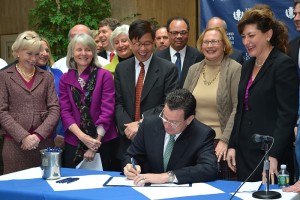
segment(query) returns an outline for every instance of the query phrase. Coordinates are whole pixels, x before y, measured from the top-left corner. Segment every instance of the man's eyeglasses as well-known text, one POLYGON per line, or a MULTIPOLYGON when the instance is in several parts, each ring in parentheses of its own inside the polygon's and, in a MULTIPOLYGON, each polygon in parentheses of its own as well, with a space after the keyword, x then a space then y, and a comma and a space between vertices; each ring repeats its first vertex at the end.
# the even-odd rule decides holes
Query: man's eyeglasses
POLYGON ((153 42, 151 41, 147 41, 143 43, 142 43, 138 41, 139 42, 133 42, 133 45, 138 48, 141 48, 143 45, 145 48, 149 48, 153 47, 153 42))
POLYGON ((38 36, 26 36, 22 39, 29 40, 31 40, 36 38, 41 41, 42 39, 38 36))
POLYGON ((203 41, 203 44, 201 45, 205 46, 209 46, 209 43, 213 46, 219 45, 222 40, 212 40, 208 41, 207 40, 203 41))
POLYGON ((169 33, 173 36, 177 36, 179 34, 182 36, 186 36, 188 33, 188 31, 169 31, 169 33))
POLYGON ((163 115, 163 110, 159 115, 160 118, 162 119, 163 123, 167 123, 174 129, 175 129, 181 125, 185 120, 181 122, 170 122, 169 120, 165 119, 163 115))

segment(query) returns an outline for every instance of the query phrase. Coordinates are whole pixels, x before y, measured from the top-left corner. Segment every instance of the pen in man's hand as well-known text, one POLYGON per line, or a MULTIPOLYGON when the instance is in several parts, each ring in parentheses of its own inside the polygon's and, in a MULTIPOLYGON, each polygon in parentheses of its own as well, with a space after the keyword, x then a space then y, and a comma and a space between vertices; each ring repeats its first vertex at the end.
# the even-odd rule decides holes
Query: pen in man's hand
POLYGON ((136 167, 135 162, 133 157, 131 157, 131 163, 134 169, 135 171, 136 169, 136 167))

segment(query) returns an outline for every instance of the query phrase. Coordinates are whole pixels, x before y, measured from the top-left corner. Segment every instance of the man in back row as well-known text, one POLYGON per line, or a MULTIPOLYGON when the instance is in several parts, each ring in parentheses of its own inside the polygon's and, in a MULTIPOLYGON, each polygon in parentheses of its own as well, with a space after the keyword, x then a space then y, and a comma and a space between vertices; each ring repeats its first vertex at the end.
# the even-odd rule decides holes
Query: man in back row
POLYGON ((158 28, 155 33, 155 41, 156 51, 163 50, 169 47, 170 45, 170 44, 167 28, 164 26, 162 26, 158 28))
MULTIPOLYGON (((88 35, 92 36, 92 32, 91 32, 90 28, 82 24, 78 24, 71 28, 68 35, 69 41, 77 34, 83 33, 90 34, 88 35)), ((66 64, 66 57, 63 57, 54 63, 52 67, 60 70, 64 73, 66 73, 68 70, 68 68, 66 64)), ((105 59, 98 56, 98 59, 101 65, 102 66, 106 66, 104 65, 110 64, 108 63, 110 62, 105 59)))
POLYGON ((119 21, 117 19, 111 18, 106 18, 99 22, 99 37, 101 42, 104 49, 104 50, 97 54, 110 62, 111 62, 116 53, 113 48, 112 45, 111 43, 110 45, 110 38, 111 34, 117 27, 121 25, 119 21))
POLYGON ((156 55, 160 57, 170 61, 175 64, 178 68, 179 82, 179 87, 182 88, 190 66, 204 59, 204 56, 195 48, 191 47, 187 45, 189 35, 189 31, 190 27, 187 19, 183 17, 176 16, 168 20, 167 25, 167 29, 169 36, 170 43, 170 47, 165 49, 161 51, 156 51, 156 55))
POLYGON ((218 169, 216 156, 214 152, 214 141, 215 133, 213 129, 194 119, 196 104, 196 100, 192 94, 186 89, 180 89, 172 92, 167 95, 163 111, 158 115, 145 118, 142 123, 137 135, 128 149, 122 163, 125 175, 130 179, 132 179, 136 185, 143 185, 146 183, 161 183, 174 182, 179 184, 212 181, 216 179, 218 169), (131 164, 135 162, 135 167, 131 164))

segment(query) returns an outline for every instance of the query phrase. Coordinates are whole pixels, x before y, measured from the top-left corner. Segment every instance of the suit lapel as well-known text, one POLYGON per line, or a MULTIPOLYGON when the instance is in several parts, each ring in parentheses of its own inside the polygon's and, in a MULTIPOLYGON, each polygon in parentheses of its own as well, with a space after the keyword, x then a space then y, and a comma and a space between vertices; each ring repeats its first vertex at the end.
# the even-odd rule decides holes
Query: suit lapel
MULTIPOLYGON (((263 77, 267 70, 269 70, 270 67, 273 63, 273 61, 276 57, 278 53, 274 48, 273 49, 270 53, 270 54, 261 68, 253 82, 250 88, 250 89, 263 77)), ((254 66, 254 63, 253 64, 254 66)))
POLYGON ((127 68, 126 75, 127 76, 125 80, 127 80, 127 83, 122 83, 127 85, 127 90, 129 93, 129 97, 131 97, 132 101, 132 105, 135 105, 135 86, 136 88, 135 81, 135 61, 134 56, 131 60, 130 64, 127 68))
POLYGON ((37 72, 34 78, 34 80, 33 84, 31 88, 31 92, 32 91, 42 82, 43 78, 43 73, 45 72, 43 72, 38 69, 37 68, 37 72))
POLYGON ((74 70, 69 70, 67 74, 66 75, 65 82, 70 85, 75 87, 80 90, 82 90, 82 89, 77 79, 76 70, 72 69, 74 70))
POLYGON ((153 144, 155 144, 156 148, 153 149, 153 152, 152 152, 155 158, 160 158, 157 160, 158 164, 158 165, 161 171, 164 171, 163 157, 164 145, 165 134, 166 134, 164 127, 162 123, 161 123, 157 125, 159 126, 155 126, 155 129, 154 129, 157 134, 153 134, 156 136, 154 137, 153 138, 153 144))
POLYGON ((157 61, 155 56, 154 54, 150 62, 149 66, 144 83, 142 92, 141 101, 142 102, 147 96, 153 86, 157 80, 158 78, 159 69, 157 65, 157 61))
POLYGON ((169 46, 167 49, 163 50, 164 52, 163 51, 164 55, 164 59, 165 58, 171 62, 170 48, 169 46))
POLYGON ((168 165, 167 169, 176 169, 177 162, 181 161, 180 160, 179 158, 183 156, 190 143, 186 141, 189 137, 189 135, 191 131, 187 130, 191 128, 193 121, 181 134, 177 139, 174 145, 173 149, 168 165))
POLYGON ((196 59, 194 54, 192 54, 192 53, 189 46, 187 46, 184 60, 182 68, 181 76, 180 85, 183 85, 184 81, 182 78, 182 77, 186 77, 190 66, 195 63, 195 59, 196 59))
POLYGON ((10 75, 11 73, 11 77, 10 78, 18 85, 25 90, 29 92, 31 91, 27 88, 27 87, 22 79, 16 70, 16 68, 14 67, 10 67, 7 71, 10 75))
POLYGON ((298 57, 299 55, 299 50, 300 42, 300 38, 299 36, 296 42, 296 46, 293 50, 293 52, 295 52, 293 56, 295 58, 293 58, 296 62, 297 65, 299 65, 298 57))

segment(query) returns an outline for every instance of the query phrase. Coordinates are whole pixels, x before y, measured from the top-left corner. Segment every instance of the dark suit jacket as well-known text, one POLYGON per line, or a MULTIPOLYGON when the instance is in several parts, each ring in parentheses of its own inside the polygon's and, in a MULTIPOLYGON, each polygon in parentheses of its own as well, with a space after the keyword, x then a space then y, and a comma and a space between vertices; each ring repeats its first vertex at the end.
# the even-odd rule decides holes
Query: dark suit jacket
MULTIPOLYGON (((250 134, 255 134, 270 135, 274 137, 275 141, 273 146, 269 153, 269 155, 278 159, 278 164, 287 164, 289 173, 293 173, 293 165, 291 161, 293 156, 292 152, 294 137, 293 129, 297 119, 298 103, 298 89, 299 85, 297 71, 297 67, 291 58, 274 47, 249 89, 248 105, 249 109, 248 112, 244 111, 244 101, 246 88, 250 77, 251 77, 253 68, 255 64, 255 58, 252 58, 244 63, 241 74, 238 93, 238 104, 233 128, 229 144, 229 148, 237 149, 237 151, 248 151, 244 146, 254 147, 259 150, 262 145, 257 145, 252 142, 250 134), (249 137, 242 141, 241 138, 245 131, 248 131, 249 137), (247 113, 247 119, 243 119, 244 113, 247 113), (239 131, 243 128, 244 132, 239 131), (242 127, 242 119, 244 125, 242 127)), ((259 159, 261 159, 260 155, 249 152, 247 160, 257 160, 257 164, 259 159)), ((258 170, 259 176, 261 179, 261 171, 258 170)))
POLYGON ((105 58, 103 59, 107 59, 107 54, 106 50, 104 50, 100 52, 99 51, 98 56, 105 58))
POLYGON ((245 56, 243 51, 241 51, 237 49, 233 48, 233 52, 229 55, 229 57, 240 63, 242 65, 244 61, 244 56, 245 56))
MULTIPOLYGON (((214 142, 215 132, 209 127, 194 119, 191 124, 187 126, 187 127, 177 139, 174 145, 172 153, 167 167, 167 171, 173 171, 180 184, 189 183, 213 181, 217 178, 217 159, 214 152, 214 142)), ((141 165, 142 169, 142 173, 164 173, 163 158, 163 154, 165 134, 166 133, 161 119, 157 116, 153 116, 151 117, 145 118, 139 130, 137 135, 128 149, 122 163, 123 167, 128 163, 130 163, 130 158, 132 157, 136 160, 136 164, 141 165)))
MULTIPOLYGON (((204 55, 200 53, 197 49, 189 46, 187 46, 186 51, 185 58, 183 64, 181 73, 181 77, 179 85, 180 88, 182 88, 186 77, 190 66, 203 60, 204 59, 204 55)), ((155 54, 160 57, 167 60, 171 61, 170 48, 170 47, 160 51, 156 51, 155 54)))
MULTIPOLYGON (((141 113, 144 116, 152 115, 154 114, 158 115, 162 110, 165 98, 168 93, 178 88, 178 74, 177 69, 175 65, 154 55, 153 56, 146 75, 142 92, 140 107, 141 113)), ((121 135, 120 138, 120 144, 119 157, 125 153, 127 148, 130 144, 130 139, 129 141, 124 133, 125 126, 123 125, 134 121, 135 111, 135 59, 134 57, 121 62, 116 66, 114 80, 115 84, 116 96, 116 105, 115 114, 117 127, 121 135)))
POLYGON ((297 65, 298 66, 299 49, 300 45, 300 36, 296 38, 291 41, 290 41, 288 50, 288 54, 297 65))

